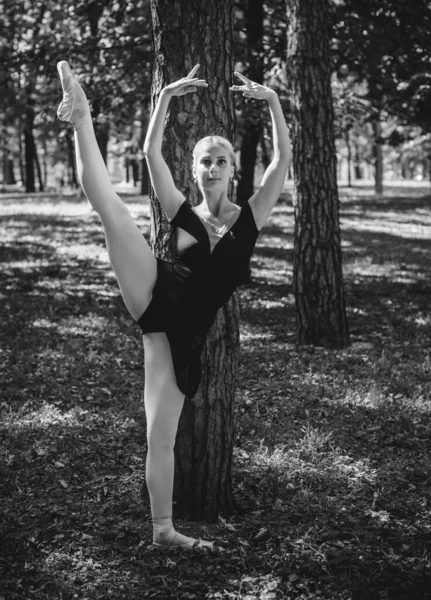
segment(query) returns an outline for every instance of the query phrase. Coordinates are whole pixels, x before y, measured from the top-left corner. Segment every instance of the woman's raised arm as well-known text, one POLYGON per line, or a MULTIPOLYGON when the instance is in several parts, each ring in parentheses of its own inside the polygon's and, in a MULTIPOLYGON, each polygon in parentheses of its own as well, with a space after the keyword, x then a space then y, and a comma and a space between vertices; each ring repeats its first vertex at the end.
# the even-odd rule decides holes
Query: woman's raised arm
POLYGON ((265 86, 253 82, 239 73, 235 73, 242 81, 244 85, 239 86, 235 85, 230 88, 234 91, 242 91, 244 97, 258 99, 267 100, 269 106, 272 122, 274 155, 271 162, 265 172, 259 188, 252 196, 249 201, 255 220, 257 228, 260 230, 266 222, 281 193, 292 155, 289 133, 284 117, 278 96, 275 91, 265 86))
POLYGON ((196 91, 198 87, 207 87, 207 82, 194 77, 200 65, 196 65, 187 76, 163 88, 158 99, 156 106, 150 121, 143 149, 146 159, 153 188, 169 220, 173 218, 177 212, 179 207, 184 200, 184 196, 176 187, 170 171, 162 155, 162 144, 164 125, 170 99, 174 96, 181 96, 187 93, 196 91))

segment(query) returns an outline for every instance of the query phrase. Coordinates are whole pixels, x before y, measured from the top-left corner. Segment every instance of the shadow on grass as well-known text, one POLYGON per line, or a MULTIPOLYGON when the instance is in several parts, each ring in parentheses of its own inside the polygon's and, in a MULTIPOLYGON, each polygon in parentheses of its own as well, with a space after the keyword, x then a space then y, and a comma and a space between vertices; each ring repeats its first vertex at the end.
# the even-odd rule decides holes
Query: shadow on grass
MULTIPOLYGON (((242 345, 238 395, 235 490, 247 514, 211 525, 181 524, 187 533, 215 538, 225 548, 210 560, 199 554, 161 556, 149 546, 148 501, 142 494, 144 469, 143 356, 139 332, 126 313, 108 263, 97 217, 83 213, 82 203, 10 203, 0 225, 3 240, 1 292, 5 310, 1 311, 2 444, 2 583, 8 598, 67 599, 78 593, 84 598, 198 598, 342 598, 430 598, 430 549, 429 506, 431 491, 429 410, 431 386, 428 241, 422 228, 430 227, 428 211, 418 223, 409 211, 426 210, 425 200, 349 198, 342 206, 342 217, 349 222, 343 233, 349 320, 353 345, 337 352, 294 345, 295 316, 290 277, 292 251, 281 246, 293 238, 290 203, 282 204, 261 236, 254 260, 253 282, 241 289, 242 345), (399 225, 398 203, 411 230, 389 231, 399 225)), ((148 211, 132 206, 144 228, 148 225, 148 211)))

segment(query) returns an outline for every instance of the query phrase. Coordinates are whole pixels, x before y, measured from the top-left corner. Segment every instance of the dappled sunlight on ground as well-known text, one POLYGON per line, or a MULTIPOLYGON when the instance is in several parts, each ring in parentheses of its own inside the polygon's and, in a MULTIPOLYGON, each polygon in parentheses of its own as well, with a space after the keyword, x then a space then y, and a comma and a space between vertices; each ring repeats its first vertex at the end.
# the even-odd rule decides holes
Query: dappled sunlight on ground
MULTIPOLYGON (((365 189, 340 189, 346 299, 352 345, 341 351, 295 345, 295 303, 292 287, 293 245, 293 208, 289 193, 277 206, 260 236, 252 262, 252 281, 239 290, 241 313, 241 353, 235 411, 234 489, 239 511, 212 524, 180 523, 185 532, 215 538, 222 548, 216 558, 158 555, 150 544, 148 499, 144 491, 145 421, 143 410, 143 350, 140 332, 127 313, 111 271, 98 218, 85 201, 69 198, 0 199, 1 274, 0 399, 0 488, 5 518, 0 517, 5 582, 17 597, 39 600, 79 597, 104 600, 109 596, 134 600, 150 592, 193 580, 188 588, 174 587, 178 597, 237 599, 246 598, 316 598, 323 600, 362 598, 425 598, 430 588, 431 453, 429 416, 431 409, 431 285, 431 199, 419 189, 390 189, 378 199, 365 189)), ((129 197, 126 203, 147 236, 149 225, 149 200, 129 197)))

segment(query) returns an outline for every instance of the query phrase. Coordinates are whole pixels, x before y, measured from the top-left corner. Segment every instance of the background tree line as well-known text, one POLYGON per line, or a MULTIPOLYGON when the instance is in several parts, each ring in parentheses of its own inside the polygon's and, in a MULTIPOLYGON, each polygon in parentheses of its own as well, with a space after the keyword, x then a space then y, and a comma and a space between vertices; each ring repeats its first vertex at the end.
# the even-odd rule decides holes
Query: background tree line
MULTIPOLYGON (((2 180, 4 185, 20 182, 28 193, 46 188, 50 167, 60 159, 68 165, 71 182, 76 183, 71 139, 54 117, 60 89, 55 70, 56 60, 67 57, 81 77, 91 99, 100 147, 106 158, 108 141, 116 140, 140 147, 147 123, 151 94, 152 50, 150 0, 134 2, 128 0, 58 1, 1 0, 2 22, 0 79, 2 91, 0 108, 2 180)), ((431 98, 430 47, 430 6, 427 0, 407 3, 397 0, 374 1, 333 0, 330 4, 332 93, 334 101, 338 158, 349 183, 373 174, 377 191, 382 192, 384 163, 390 175, 397 178, 430 177, 431 118, 429 108, 431 98)), ((233 6, 234 56, 236 64, 251 78, 277 87, 285 104, 287 117, 290 111, 286 72, 287 19, 284 1, 240 0, 233 6)), ((256 165, 267 166, 271 151, 268 128, 262 123, 259 106, 237 103, 238 197, 240 203, 251 195, 256 165)), ((146 192, 147 182, 145 176, 142 185, 146 192)))

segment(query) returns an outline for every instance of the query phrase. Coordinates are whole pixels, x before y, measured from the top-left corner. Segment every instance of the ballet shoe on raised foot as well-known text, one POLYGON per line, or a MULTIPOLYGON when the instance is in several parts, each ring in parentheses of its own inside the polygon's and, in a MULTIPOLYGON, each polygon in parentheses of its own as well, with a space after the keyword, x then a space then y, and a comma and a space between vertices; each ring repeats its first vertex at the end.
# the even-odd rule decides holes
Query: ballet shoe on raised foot
POLYGON ((57 69, 59 74, 63 92, 63 98, 57 110, 57 115, 60 120, 68 122, 72 124, 76 131, 85 124, 91 123, 91 116, 88 101, 84 92, 66 61, 60 61, 57 65, 57 69))
POLYGON ((161 537, 159 542, 153 541, 153 545, 157 550, 167 551, 177 549, 188 551, 199 549, 214 550, 214 543, 203 540, 191 538, 174 531, 174 533, 168 537, 161 537))

